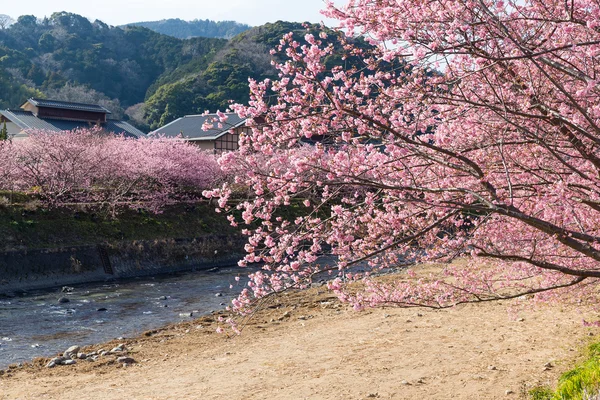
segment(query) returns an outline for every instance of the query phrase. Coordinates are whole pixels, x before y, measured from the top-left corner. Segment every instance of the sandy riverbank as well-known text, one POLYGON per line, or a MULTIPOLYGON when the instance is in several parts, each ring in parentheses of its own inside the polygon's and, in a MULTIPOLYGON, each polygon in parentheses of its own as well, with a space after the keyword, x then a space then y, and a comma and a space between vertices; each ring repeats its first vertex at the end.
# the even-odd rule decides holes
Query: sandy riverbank
MULTIPOLYGON (((560 373, 569 368, 578 355, 578 351, 598 329, 583 327, 581 313, 568 307, 546 306, 520 311, 516 317, 507 312, 508 302, 459 306, 448 310, 402 309, 376 309, 358 313, 341 304, 323 289, 312 289, 306 292, 286 294, 270 307, 259 312, 240 336, 229 338, 215 333, 217 323, 212 316, 172 326, 123 341, 138 364, 125 368, 115 363, 115 357, 104 357, 95 363, 84 361, 74 366, 64 366, 48 369, 44 367, 47 360, 40 359, 25 368, 12 370, 0 377, 0 399, 234 399, 498 399, 523 398, 529 388, 542 384, 554 384, 560 373)), ((110 348, 118 342, 87 347, 86 351, 110 348)))

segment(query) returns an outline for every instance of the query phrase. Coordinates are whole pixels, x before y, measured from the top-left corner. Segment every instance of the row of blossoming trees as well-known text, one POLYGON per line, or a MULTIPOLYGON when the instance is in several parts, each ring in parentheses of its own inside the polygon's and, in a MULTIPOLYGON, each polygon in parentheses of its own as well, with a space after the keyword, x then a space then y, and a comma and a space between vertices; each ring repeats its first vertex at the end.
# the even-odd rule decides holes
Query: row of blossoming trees
MULTIPOLYGON (((279 79, 252 83, 250 105, 234 107, 241 116, 260 117, 266 122, 242 140, 240 154, 251 171, 238 177, 238 182, 253 188, 254 196, 238 205, 244 221, 232 218, 233 223, 250 222, 247 262, 264 261, 264 269, 252 275, 250 285, 233 305, 246 312, 257 298, 291 287, 304 287, 319 267, 313 262, 324 253, 336 255, 339 277, 329 285, 358 308, 380 304, 440 306, 533 293, 541 299, 564 295, 572 299, 597 298, 600 262, 600 3, 588 0, 350 0, 346 6, 338 9, 330 1, 325 14, 340 21, 339 41, 346 35, 363 35, 376 47, 367 53, 346 43, 347 54, 364 59, 363 67, 326 69, 333 48, 309 33, 305 38, 284 37, 276 51, 287 60, 277 64, 279 79), (474 256, 469 263, 445 269, 449 279, 406 280, 391 284, 368 279, 361 291, 347 291, 343 280, 354 264, 367 262, 372 269, 412 262, 445 261, 467 254, 474 256), (293 221, 282 219, 278 210, 297 199, 305 203, 305 215, 293 221), (296 154, 299 141, 327 137, 332 145, 315 145, 315 151, 296 154), (274 160, 261 161, 259 155, 274 155, 274 160)), ((220 205, 227 210, 231 189, 228 185, 207 194, 220 198, 220 205)), ((225 168, 234 168, 240 157, 231 154, 222 160, 225 168)))
POLYGON ((63 133, 32 131, 26 140, 12 142, 8 141, 0 142, 0 191, 16 191, 31 194, 50 207, 67 205, 84 204, 92 208, 115 212, 125 207, 150 209, 156 211, 171 203, 181 201, 196 201, 201 198, 202 191, 219 183, 222 176, 214 155, 202 151, 197 147, 178 140, 157 138, 151 139, 131 139, 120 136, 108 135, 96 129, 82 129, 63 133))

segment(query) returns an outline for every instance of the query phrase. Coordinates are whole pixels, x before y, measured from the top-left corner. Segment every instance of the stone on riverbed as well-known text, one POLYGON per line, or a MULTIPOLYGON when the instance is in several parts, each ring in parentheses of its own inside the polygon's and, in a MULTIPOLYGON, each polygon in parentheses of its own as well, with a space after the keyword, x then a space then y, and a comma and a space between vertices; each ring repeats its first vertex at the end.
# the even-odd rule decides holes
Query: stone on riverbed
POLYGON ((70 301, 70 299, 66 297, 61 297, 58 299, 58 303, 62 304, 67 303, 71 302, 70 301))
POLYGON ((64 357, 69 358, 73 355, 77 355, 77 354, 80 350, 80 346, 75 345, 70 347, 63 353, 63 355, 64 357))
POLYGON ((61 356, 58 357, 52 358, 50 361, 46 366, 48 368, 52 368, 58 365, 64 365, 68 358, 61 356))
POLYGON ((124 351, 125 351, 125 344, 119 344, 119 345, 111 350, 110 353, 120 353, 124 351))
POLYGON ((137 362, 131 357, 124 356, 122 357, 117 358, 117 362, 120 364, 132 364, 137 362))

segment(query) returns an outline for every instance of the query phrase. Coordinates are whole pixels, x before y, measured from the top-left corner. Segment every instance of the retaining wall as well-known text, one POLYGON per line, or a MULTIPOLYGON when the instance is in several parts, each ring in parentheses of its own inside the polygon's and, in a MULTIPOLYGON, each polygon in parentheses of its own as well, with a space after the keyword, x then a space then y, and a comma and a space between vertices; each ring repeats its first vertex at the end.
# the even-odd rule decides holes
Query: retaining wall
POLYGON ((210 235, 193 239, 174 239, 147 241, 137 241, 51 249, 23 250, 7 252, 0 252, 0 294, 7 294, 15 291, 118 279, 198 269, 206 269, 222 266, 233 265, 242 257, 244 240, 240 236, 210 235))

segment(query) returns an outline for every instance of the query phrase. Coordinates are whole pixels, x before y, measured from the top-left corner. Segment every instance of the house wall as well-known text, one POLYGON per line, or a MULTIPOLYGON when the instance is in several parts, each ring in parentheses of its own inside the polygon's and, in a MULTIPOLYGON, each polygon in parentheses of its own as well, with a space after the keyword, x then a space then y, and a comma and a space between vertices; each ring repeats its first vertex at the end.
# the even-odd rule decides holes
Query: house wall
POLYGON ((215 140, 214 147, 216 152, 231 151, 237 150, 239 147, 239 138, 241 134, 247 134, 251 133, 251 128, 250 128, 244 126, 236 128, 232 133, 227 133, 215 140))
POLYGON ((28 111, 34 113, 32 114, 37 115, 39 111, 37 107, 32 104, 28 102, 27 102, 21 106, 21 109, 25 110, 23 111, 28 111))
POLYGON ((239 129, 237 129, 231 133, 227 133, 215 140, 215 151, 219 152, 228 151, 233 151, 238 149, 239 129))
MULTIPOLYGON (((15 135, 21 132, 21 128, 20 128, 15 124, 12 122, 6 122, 7 129, 9 136, 11 135, 15 135)), ((4 124, 0 125, 0 129, 1 129, 3 125, 4 124)))
POLYGON ((48 118, 69 120, 80 121, 99 122, 101 123, 106 122, 106 114, 102 113, 91 112, 85 111, 75 110, 71 110, 55 108, 44 107, 40 107, 37 116, 41 118, 48 118))
POLYGON ((214 150, 214 141, 200 141, 197 140, 193 141, 188 141, 191 143, 199 147, 204 150, 214 150))

